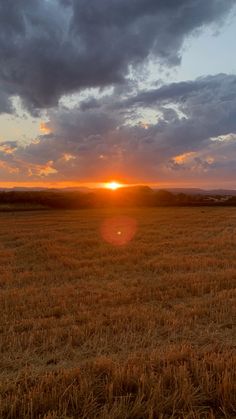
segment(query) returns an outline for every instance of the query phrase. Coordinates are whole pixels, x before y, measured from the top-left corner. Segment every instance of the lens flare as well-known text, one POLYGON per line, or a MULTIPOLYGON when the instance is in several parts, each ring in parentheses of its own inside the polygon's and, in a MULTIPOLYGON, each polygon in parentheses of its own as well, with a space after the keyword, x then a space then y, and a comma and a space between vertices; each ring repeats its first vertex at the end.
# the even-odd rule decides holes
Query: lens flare
POLYGON ((120 216, 118 217, 113 217, 105 220, 101 227, 101 235, 104 240, 109 243, 116 246, 121 246, 126 244, 130 242, 134 237, 137 230, 137 224, 136 220, 130 217, 124 216, 120 216))

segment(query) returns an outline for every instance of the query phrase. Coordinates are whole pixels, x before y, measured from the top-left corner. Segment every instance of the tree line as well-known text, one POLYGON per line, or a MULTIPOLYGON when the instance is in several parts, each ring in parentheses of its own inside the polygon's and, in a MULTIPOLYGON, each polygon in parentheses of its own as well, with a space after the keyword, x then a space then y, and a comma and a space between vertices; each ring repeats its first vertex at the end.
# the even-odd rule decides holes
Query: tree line
POLYGON ((144 187, 124 188, 115 191, 105 190, 95 190, 87 192, 75 192, 53 191, 20 191, 0 192, 0 207, 21 207, 27 209, 27 207, 33 208, 34 207, 60 209, 100 208, 106 207, 119 206, 129 207, 133 206, 142 207, 169 206, 232 206, 236 205, 236 196, 223 197, 216 195, 207 196, 198 194, 194 195, 182 193, 173 193, 166 190, 153 190, 145 185, 144 187))

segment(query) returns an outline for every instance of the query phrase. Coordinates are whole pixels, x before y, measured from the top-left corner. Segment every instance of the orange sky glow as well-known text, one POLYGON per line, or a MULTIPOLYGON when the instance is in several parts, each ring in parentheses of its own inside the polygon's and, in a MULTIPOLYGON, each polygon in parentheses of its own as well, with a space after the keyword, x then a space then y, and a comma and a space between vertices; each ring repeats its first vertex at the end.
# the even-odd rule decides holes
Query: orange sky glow
POLYGON ((0 188, 47 188, 51 189, 76 188, 87 188, 94 189, 103 188, 107 189, 116 190, 122 187, 126 187, 142 185, 146 185, 152 188, 166 189, 171 188, 194 188, 211 189, 224 188, 235 189, 234 184, 230 182, 227 184, 224 183, 226 182, 209 185, 208 183, 204 184, 195 183, 191 181, 189 182, 184 182, 180 185, 179 183, 162 182, 158 183, 141 182, 133 183, 117 182, 120 186, 117 188, 113 188, 109 186, 112 182, 108 181, 100 182, 82 182, 84 183, 76 182, 65 181, 57 182, 44 182, 40 181, 24 182, 12 182, 0 182, 0 188))

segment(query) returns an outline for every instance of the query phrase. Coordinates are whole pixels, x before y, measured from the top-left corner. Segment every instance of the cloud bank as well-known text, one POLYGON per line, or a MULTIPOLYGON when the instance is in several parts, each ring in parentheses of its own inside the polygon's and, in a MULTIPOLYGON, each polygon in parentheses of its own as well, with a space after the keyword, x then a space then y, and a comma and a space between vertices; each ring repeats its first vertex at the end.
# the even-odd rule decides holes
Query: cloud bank
POLYGON ((53 180, 89 181, 104 180, 113 177, 129 182, 142 181, 153 182, 198 181, 202 183, 207 179, 211 181, 232 180, 236 174, 236 76, 221 74, 214 76, 208 76, 190 82, 170 84, 153 90, 141 92, 128 98, 115 102, 114 93, 97 100, 96 107, 79 106, 73 109, 60 108, 49 111, 49 121, 44 124, 44 134, 26 147, 16 147, 15 143, 7 143, 0 148, 1 158, 9 168, 8 176, 14 177, 14 170, 18 170, 18 176, 24 179, 29 176, 33 179, 49 176, 53 180), (139 116, 140 107, 156 112, 156 117, 152 123, 146 124, 142 121, 130 121, 130 114, 139 116))
POLYGON ((187 36, 206 25, 219 22, 231 9, 234 4, 234 0, 166 0, 33 0, 1 0, 0 5, 0 112, 11 112, 9 98, 15 95, 20 97, 25 105, 31 112, 56 105, 62 96, 87 88, 105 86, 125 83, 131 69, 144 64, 153 57, 166 66, 177 65, 181 59, 181 48, 187 36))
POLYGON ((224 74, 204 76, 195 80, 155 85, 141 89, 136 77, 149 62, 156 60, 165 70, 180 63, 183 44, 188 36, 212 24, 219 25, 232 9, 234 0, 138 0, 18 0, 0 0, 0 113, 15 113, 12 98, 19 97, 24 107, 33 115, 40 115, 41 110, 46 112, 46 118, 41 121, 41 135, 23 147, 16 139, 7 139, 0 144, 0 181, 22 181, 35 180, 62 182, 68 181, 75 182, 101 181, 113 178, 129 182, 199 182, 232 182, 236 172, 236 76, 224 74), (70 102, 69 95, 78 93, 76 104, 67 106, 70 102), (59 101, 66 96, 66 101, 59 101))

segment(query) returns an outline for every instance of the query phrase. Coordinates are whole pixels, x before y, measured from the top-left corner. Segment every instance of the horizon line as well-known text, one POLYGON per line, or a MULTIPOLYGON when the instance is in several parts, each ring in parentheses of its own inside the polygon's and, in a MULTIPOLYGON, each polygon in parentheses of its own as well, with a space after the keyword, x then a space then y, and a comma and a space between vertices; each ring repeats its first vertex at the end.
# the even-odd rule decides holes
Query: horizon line
MULTIPOLYGON (((0 182, 0 189, 30 189, 28 190, 37 189, 42 189, 40 190, 49 189, 55 189, 59 190, 70 189, 75 189, 79 188, 84 189, 107 189, 107 185, 111 182, 85 182, 81 183, 63 182, 44 183, 32 182, 33 183, 25 182, 0 182)), ((151 188, 160 189, 188 189, 215 190, 236 190, 236 186, 223 184, 217 185, 196 185, 191 184, 175 185, 172 183, 167 183, 141 182, 138 183, 120 183, 120 187, 118 189, 133 187, 137 187, 146 186, 151 188)))

